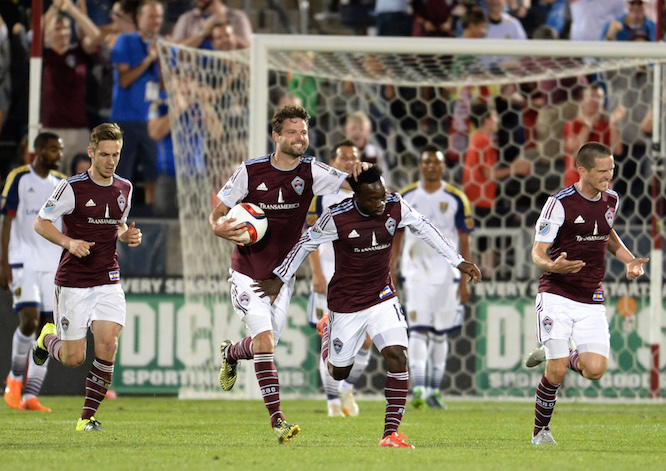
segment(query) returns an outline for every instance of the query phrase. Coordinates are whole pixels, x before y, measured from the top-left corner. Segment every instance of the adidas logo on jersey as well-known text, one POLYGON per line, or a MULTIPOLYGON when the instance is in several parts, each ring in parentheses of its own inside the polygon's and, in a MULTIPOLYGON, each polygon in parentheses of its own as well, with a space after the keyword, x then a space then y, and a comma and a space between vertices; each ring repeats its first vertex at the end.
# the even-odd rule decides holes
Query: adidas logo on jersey
POLYGON ((257 186, 256 190, 263 191, 268 191, 268 189, 265 183, 262 182, 259 186, 257 186))
POLYGON ((92 207, 96 206, 96 203, 91 199, 84 205, 87 207, 92 207))
POLYGON ((360 237, 359 233, 354 229, 349 233, 348 238, 356 238, 360 237))
POLYGON ((574 224, 581 224, 585 223, 585 220, 579 215, 574 221, 573 220, 574 224))

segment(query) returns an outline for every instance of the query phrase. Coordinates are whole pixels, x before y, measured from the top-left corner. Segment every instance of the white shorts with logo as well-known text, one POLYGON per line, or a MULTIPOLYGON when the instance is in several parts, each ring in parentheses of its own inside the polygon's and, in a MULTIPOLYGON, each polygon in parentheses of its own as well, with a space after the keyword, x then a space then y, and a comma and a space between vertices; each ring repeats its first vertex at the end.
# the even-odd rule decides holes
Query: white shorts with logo
POLYGON ((268 296, 262 298, 259 293, 255 293, 251 285, 255 283, 253 279, 230 268, 231 301, 237 314, 247 326, 252 338, 263 332, 272 330, 274 335, 274 343, 277 344, 286 320, 288 309, 295 284, 295 277, 283 285, 275 301, 272 305, 268 296))
POLYGON ((538 342, 545 345, 547 359, 553 359, 569 357, 568 342, 571 338, 580 353, 586 352, 597 353, 608 358, 610 350, 610 339, 609 326, 605 306, 601 304, 590 304, 577 302, 561 296, 549 293, 539 293, 536 297, 536 312, 537 316, 536 333, 538 342), (558 340, 549 349, 548 340, 558 340))
POLYGON ((346 367, 353 364, 355 355, 361 348, 366 338, 366 330, 380 353, 385 347, 397 345, 408 348, 407 322, 397 296, 381 303, 364 310, 354 313, 329 313, 329 362, 335 367, 346 367))
POLYGON ((405 303, 410 330, 419 330, 430 331, 441 335, 458 328, 463 325, 465 310, 458 297, 459 280, 451 280, 445 284, 432 284, 405 282, 404 289, 406 299, 405 303))
POLYGON ((51 313, 53 310, 53 302, 55 271, 36 271, 23 268, 12 268, 12 282, 10 287, 13 297, 13 305, 15 312, 25 307, 38 307, 41 312, 46 312, 51 313))
POLYGON ((114 284, 102 285, 89 288, 76 288, 55 286, 55 299, 54 322, 57 328, 58 336, 61 340, 78 340, 86 337, 89 329, 93 321, 109 321, 124 326, 126 317, 126 306, 125 295, 120 283, 114 284))
POLYGON ((312 328, 316 327, 317 322, 320 320, 327 311, 327 295, 325 294, 318 293, 312 290, 309 298, 307 311, 308 313, 308 320, 312 328))

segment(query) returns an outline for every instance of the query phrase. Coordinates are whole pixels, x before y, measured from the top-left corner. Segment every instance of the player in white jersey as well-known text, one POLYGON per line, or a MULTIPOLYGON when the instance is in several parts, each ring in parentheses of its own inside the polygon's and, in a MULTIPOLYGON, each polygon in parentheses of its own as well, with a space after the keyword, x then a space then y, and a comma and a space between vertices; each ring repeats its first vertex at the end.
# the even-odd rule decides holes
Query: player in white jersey
POLYGON ((12 361, 4 394, 5 401, 11 408, 23 410, 50 411, 50 409, 41 405, 36 397, 41 389, 47 369, 47 364, 36 365, 29 354, 36 334, 46 322, 53 322, 53 308, 54 278, 60 256, 60 249, 42 238, 34 230, 34 220, 42 206, 65 175, 56 171, 62 157, 63 143, 57 134, 44 132, 38 135, 34 142, 35 158, 32 164, 16 168, 8 176, 2 193, 1 210, 2 217, 0 285, 12 293, 14 310, 18 313, 19 325, 14 333, 12 343, 12 361))
MULTIPOLYGON (((314 195, 322 195, 337 192, 348 175, 303 155, 309 144, 308 131, 310 115, 300 106, 287 105, 275 112, 272 121, 272 137, 275 143, 275 153, 243 162, 217 195, 220 202, 209 215, 209 223, 215 235, 237 244, 232 254, 230 277, 232 303, 238 315, 248 328, 250 335, 233 344, 229 339, 221 344, 222 364, 219 380, 223 389, 229 390, 235 385, 238 360, 253 359, 255 372, 271 422, 271 426, 279 443, 286 443, 300 432, 299 425, 287 423, 281 409, 279 381, 274 359, 275 348, 285 322, 294 282, 286 283, 276 302, 272 304, 255 293, 252 287, 254 280, 266 279, 301 235, 309 205, 314 195), (256 204, 263 209, 269 222, 268 231, 262 240, 250 246, 244 246, 239 237, 245 231, 244 227, 225 217, 231 207, 242 201, 256 204)), ((352 174, 360 174, 361 164, 354 164, 352 174)))
MULTIPOLYGON (((445 372, 448 349, 448 333, 461 327, 464 319, 464 303, 469 300, 470 293, 466 277, 461 281, 460 272, 439 259, 435 250, 422 239, 410 232, 402 230, 397 232, 393 248, 392 266, 394 275, 396 266, 400 260, 410 337, 409 344, 409 366, 413 389, 412 406, 419 408, 425 405, 435 408, 446 408, 440 396, 440 385, 445 372)), ((463 191, 442 181, 445 166, 443 153, 435 146, 429 145, 422 150, 419 162, 420 180, 401 191, 404 200, 424 216, 447 238, 451 241, 465 259, 471 259, 469 236, 474 227, 470 203, 463 191)))
MULTIPOLYGON (((338 381, 332 378, 325 363, 320 358, 319 367, 320 375, 327 399, 328 413, 329 417, 357 416, 359 410, 353 395, 353 387, 369 363, 372 341, 368 335, 363 346, 358 352, 354 362, 354 366, 348 378, 338 381)), ((332 243, 324 243, 308 257, 312 273, 312 289, 308 306, 308 314, 310 325, 315 327, 327 321, 328 313, 326 298, 327 286, 335 272, 335 257, 332 243)), ((317 196, 312 201, 306 222, 307 227, 313 226, 326 208, 352 196, 352 189, 346 181, 337 193, 327 195, 317 196)), ((345 140, 334 146, 329 164, 334 168, 349 173, 353 164, 360 161, 360 151, 351 141, 345 140)))

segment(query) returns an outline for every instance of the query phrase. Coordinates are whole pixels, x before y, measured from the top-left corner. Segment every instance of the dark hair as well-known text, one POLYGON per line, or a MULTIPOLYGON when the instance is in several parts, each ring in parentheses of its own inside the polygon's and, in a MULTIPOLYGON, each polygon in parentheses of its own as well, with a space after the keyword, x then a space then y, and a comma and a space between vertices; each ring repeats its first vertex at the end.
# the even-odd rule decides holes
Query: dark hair
POLYGON ((50 132, 42 132, 35 138, 34 143, 34 150, 40 149, 44 149, 47 145, 49 140, 55 139, 57 141, 61 137, 54 133, 50 132))
POLYGON ((272 119, 272 130, 278 134, 280 134, 282 130, 284 121, 287 119, 303 119, 308 125, 310 120, 310 116, 307 110, 301 106, 291 105, 287 105, 276 111, 272 119))
POLYGON ((482 126, 486 118, 490 117, 491 112, 495 108, 488 103, 477 101, 470 106, 470 120, 474 126, 478 129, 482 126))
POLYGON ((74 175, 76 173, 76 169, 79 163, 84 161, 90 164, 91 160, 89 156, 85 153, 79 153, 74 156, 71 163, 70 170, 70 175, 74 175))
POLYGON ((546 24, 542 24, 535 29, 532 34, 532 39, 552 40, 559 39, 559 35, 556 29, 546 24))
POLYGON ((587 170, 591 170, 595 165, 595 160, 598 158, 606 158, 613 155, 611 149, 607 146, 597 142, 589 142, 581 147, 577 153, 576 160, 577 165, 583 167, 587 170))
POLYGON ((441 150, 437 145, 433 144, 426 144, 422 149, 421 151, 421 155, 428 152, 441 152, 441 150))
POLYGON ((473 6, 468 8, 466 12, 461 16, 461 22, 463 29, 467 28, 471 25, 475 25, 489 22, 485 14, 481 8, 477 6, 473 6))
POLYGON ((372 184, 377 182, 381 180, 382 176, 382 171, 380 167, 376 165, 374 165, 363 171, 359 175, 356 181, 353 176, 348 176, 347 181, 350 185, 355 194, 361 193, 361 186, 365 184, 372 184))
POLYGON ((103 123, 93 129, 91 133, 89 145, 95 152, 100 141, 123 141, 123 133, 119 126, 115 123, 103 123))
POLYGON ((337 150, 342 147, 353 147, 358 149, 354 143, 350 140, 346 139, 346 140, 341 141, 334 145, 333 149, 331 151, 330 159, 328 160, 333 160, 336 158, 337 150))

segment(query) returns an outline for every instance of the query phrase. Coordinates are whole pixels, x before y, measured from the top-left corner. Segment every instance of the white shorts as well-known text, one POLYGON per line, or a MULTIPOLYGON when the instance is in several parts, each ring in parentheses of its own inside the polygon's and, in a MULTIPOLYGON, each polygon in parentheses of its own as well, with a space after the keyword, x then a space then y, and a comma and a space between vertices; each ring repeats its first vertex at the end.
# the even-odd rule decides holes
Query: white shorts
POLYGON ((283 285, 274 303, 271 306, 269 297, 260 297, 251 285, 255 283, 253 279, 230 268, 231 301, 237 314, 247 326, 252 338, 263 332, 272 330, 274 335, 274 344, 277 344, 286 320, 288 309, 295 284, 295 277, 283 285))
POLYGON ((58 336, 61 340, 78 340, 86 337, 89 329, 93 321, 109 321, 124 326, 126 317, 126 306, 125 295, 120 283, 114 284, 102 285, 89 288, 76 288, 55 286, 55 301, 54 322, 57 328, 58 336))
POLYGON ((458 298, 459 280, 452 280, 445 284, 422 284, 405 282, 404 291, 406 298, 407 317, 410 330, 420 330, 429 331, 441 335, 461 327, 463 323, 465 311, 458 298))
POLYGON ((25 307, 39 307, 40 311, 46 313, 52 313, 53 309, 53 300, 55 272, 51 271, 35 271, 23 268, 12 268, 12 281, 10 288, 13 295, 13 307, 16 312, 25 307))
POLYGON ((610 335, 605 306, 601 304, 590 304, 577 302, 561 296, 549 293, 539 293, 536 298, 536 312, 537 316, 536 333, 538 342, 545 345, 547 359, 554 359, 568 357, 568 342, 571 338, 580 353, 587 352, 597 353, 608 358, 610 350, 610 335), (550 340, 554 341, 549 349, 550 340))
POLYGON ((327 298, 326 294, 317 293, 312 290, 309 298, 307 311, 308 313, 308 320, 311 326, 311 327, 315 328, 317 323, 323 316, 326 311, 327 313, 327 298))
POLYGON ((329 362, 335 367, 347 367, 353 364, 355 355, 361 348, 366 338, 366 330, 380 353, 385 347, 397 345, 407 348, 408 344, 407 323, 404 314, 397 297, 395 297, 364 310, 354 313, 329 313, 329 362))

